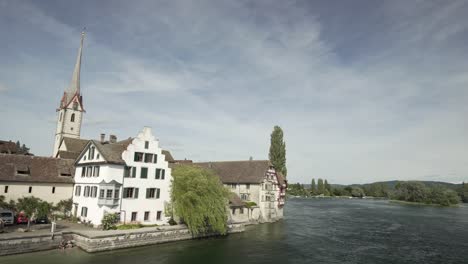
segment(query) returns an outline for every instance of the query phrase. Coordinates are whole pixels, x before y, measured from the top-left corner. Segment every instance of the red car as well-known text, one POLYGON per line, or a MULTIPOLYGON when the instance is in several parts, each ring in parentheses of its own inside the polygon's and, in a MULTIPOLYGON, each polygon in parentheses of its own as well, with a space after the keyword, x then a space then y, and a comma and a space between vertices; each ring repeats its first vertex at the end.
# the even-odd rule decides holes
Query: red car
POLYGON ((20 212, 16 217, 16 224, 27 224, 28 220, 28 218, 23 214, 25 213, 20 212))

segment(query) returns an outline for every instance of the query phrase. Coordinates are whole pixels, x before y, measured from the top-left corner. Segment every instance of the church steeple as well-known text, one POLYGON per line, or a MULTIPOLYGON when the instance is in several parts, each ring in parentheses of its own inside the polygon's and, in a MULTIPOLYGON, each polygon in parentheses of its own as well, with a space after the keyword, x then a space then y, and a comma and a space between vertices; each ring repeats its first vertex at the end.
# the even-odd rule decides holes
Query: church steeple
POLYGON ((58 116, 53 156, 57 157, 60 145, 64 137, 75 138, 80 138, 81 125, 82 121, 82 115, 85 111, 83 107, 83 102, 80 88, 80 78, 81 66, 82 52, 85 33, 81 32, 81 39, 75 66, 69 87, 64 91, 58 110, 57 108, 58 116))

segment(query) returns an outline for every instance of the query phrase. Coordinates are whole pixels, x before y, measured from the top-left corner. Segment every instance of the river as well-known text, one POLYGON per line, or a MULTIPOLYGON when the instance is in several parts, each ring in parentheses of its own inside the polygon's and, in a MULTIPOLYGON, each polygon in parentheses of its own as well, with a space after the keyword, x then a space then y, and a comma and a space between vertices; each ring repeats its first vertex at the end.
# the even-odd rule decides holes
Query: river
POLYGON ((226 237, 187 241, 91 254, 75 249, 62 251, 56 250, 19 255, 0 257, 0 264, 23 264, 28 263, 41 264, 68 263, 66 264, 97 263, 101 264, 198 263, 208 264, 213 263, 330 263, 468 263, 468 205, 463 205, 457 208, 446 208, 392 204, 383 200, 337 199, 310 199, 292 198, 287 201, 284 220, 276 223, 251 226, 243 233, 230 235, 226 237))

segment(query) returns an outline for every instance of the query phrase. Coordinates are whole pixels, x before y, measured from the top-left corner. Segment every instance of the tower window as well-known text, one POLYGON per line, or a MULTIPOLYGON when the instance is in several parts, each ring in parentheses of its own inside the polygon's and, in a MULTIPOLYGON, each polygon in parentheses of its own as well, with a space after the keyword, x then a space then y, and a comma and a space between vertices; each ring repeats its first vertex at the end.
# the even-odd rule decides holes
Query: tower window
POLYGON ((60 112, 59 122, 60 121, 62 121, 62 114, 64 113, 60 112))
POLYGON ((79 103, 75 102, 73 104, 73 109, 76 110, 78 109, 78 104, 79 103))
POLYGON ((74 122, 75 120, 75 116, 74 112, 71 116, 71 122, 74 122))

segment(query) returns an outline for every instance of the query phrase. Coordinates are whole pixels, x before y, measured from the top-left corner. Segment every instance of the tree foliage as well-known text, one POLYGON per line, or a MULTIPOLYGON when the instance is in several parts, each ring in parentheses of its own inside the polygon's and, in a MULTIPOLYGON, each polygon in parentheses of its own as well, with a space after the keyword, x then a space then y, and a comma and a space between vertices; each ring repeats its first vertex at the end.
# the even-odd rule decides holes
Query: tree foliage
POLYGON ((275 126, 272 133, 271 134, 271 142, 269 152, 269 159, 270 161, 277 171, 281 172, 285 177, 287 176, 286 159, 286 144, 283 139, 283 131, 280 126, 275 126))
POLYGON ((431 204, 435 204, 443 206, 448 206, 460 203, 460 199, 455 191, 449 189, 439 185, 430 186, 426 186, 424 183, 415 181, 408 181, 406 182, 398 182, 395 187, 395 190, 393 194, 392 198, 398 200, 411 202, 431 204))
POLYGON ((194 236, 212 232, 223 234, 227 233, 227 215, 226 208, 228 200, 229 191, 223 186, 218 177, 211 170, 207 170, 202 168, 193 166, 182 165, 175 167, 172 171, 173 180, 172 183, 171 197, 175 215, 179 217, 188 227, 191 232, 194 236))
POLYGON ((37 211, 37 210, 41 201, 40 199, 32 196, 27 197, 19 198, 17 204, 16 203, 17 209, 18 211, 22 211, 25 217, 27 217, 28 221, 27 227, 28 231, 30 228, 31 216, 32 218, 37 211))
POLYGON ((317 189, 315 179, 313 178, 311 182, 311 186, 310 193, 311 195, 315 195, 317 193, 317 189))
POLYGON ((73 200, 70 198, 71 199, 62 200, 58 202, 55 209, 62 212, 64 217, 67 217, 71 212, 73 204, 73 200))
POLYGON ((323 179, 319 178, 317 184, 317 194, 324 194, 325 192, 325 188, 324 184, 323 179))

